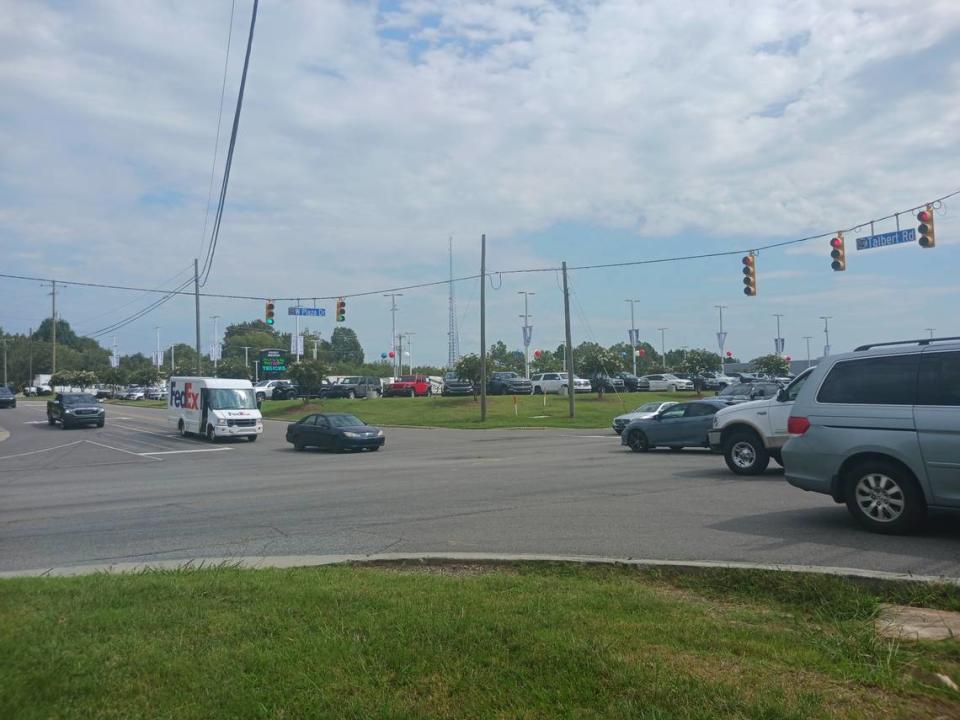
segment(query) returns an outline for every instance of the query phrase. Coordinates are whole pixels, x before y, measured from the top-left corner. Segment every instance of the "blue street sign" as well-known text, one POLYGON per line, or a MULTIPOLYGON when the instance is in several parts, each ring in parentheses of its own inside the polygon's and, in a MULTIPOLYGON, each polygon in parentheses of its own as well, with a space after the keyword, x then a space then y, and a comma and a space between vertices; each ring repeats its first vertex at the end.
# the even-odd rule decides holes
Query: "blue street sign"
POLYGON ((856 250, 863 250, 899 244, 916 242, 916 232, 914 228, 908 229, 864 237, 856 238, 856 250))
POLYGON ((293 316, 304 316, 325 317, 325 308, 307 307, 292 306, 288 308, 288 315, 293 316))

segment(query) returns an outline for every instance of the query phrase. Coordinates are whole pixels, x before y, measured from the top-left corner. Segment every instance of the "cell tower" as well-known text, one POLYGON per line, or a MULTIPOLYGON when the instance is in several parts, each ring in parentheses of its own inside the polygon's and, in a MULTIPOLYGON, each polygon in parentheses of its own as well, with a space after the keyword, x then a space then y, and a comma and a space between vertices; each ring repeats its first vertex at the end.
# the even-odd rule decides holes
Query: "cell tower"
POLYGON ((449 240, 449 310, 448 333, 448 369, 452 370, 455 368, 460 356, 459 345, 459 337, 457 325, 455 293, 454 286, 453 256, 452 249, 452 236, 449 240))

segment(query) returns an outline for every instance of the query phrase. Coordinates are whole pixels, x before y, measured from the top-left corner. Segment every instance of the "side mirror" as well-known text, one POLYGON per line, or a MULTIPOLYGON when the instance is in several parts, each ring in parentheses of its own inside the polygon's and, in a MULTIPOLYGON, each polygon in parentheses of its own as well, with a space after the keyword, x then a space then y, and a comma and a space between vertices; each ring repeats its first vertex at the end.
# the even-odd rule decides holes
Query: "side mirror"
POLYGON ((787 392, 786 388, 781 388, 777 394, 777 400, 780 402, 786 402, 789 400, 789 396, 787 392))

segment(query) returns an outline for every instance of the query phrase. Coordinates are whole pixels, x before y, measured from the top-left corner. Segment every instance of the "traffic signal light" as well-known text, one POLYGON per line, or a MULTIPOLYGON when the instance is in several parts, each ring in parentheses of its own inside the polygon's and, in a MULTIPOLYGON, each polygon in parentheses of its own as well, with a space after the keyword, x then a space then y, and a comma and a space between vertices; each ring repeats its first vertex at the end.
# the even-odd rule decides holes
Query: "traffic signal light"
POLYGON ((830 240, 832 262, 831 266, 834 271, 845 271, 846 267, 845 252, 845 242, 842 232, 838 232, 836 236, 830 240))
POLYGON ((275 306, 273 300, 267 300, 265 306, 265 321, 268 326, 273 326, 275 322, 274 315, 275 317, 275 306))
POLYGON ((754 253, 743 257, 742 261, 743 265, 743 274, 744 294, 751 297, 757 295, 756 259, 754 253))
POLYGON ((926 249, 935 247, 934 224, 934 214, 932 205, 928 204, 925 209, 918 212, 917 219, 920 223, 917 230, 919 237, 918 241, 921 247, 926 249))
POLYGON ((337 301, 336 312, 336 318, 337 322, 345 322, 345 315, 346 305, 344 300, 341 296, 337 301))

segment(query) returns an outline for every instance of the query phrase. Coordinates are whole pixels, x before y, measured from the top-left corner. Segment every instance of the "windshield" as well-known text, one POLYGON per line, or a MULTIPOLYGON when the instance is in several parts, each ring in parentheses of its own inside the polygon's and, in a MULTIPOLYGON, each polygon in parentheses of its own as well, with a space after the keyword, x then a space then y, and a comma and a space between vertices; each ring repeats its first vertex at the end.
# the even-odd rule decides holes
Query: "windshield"
POLYGON ((257 409, 255 396, 252 389, 208 389, 208 403, 209 409, 219 410, 257 409))
POLYGON ((744 386, 743 384, 733 384, 735 385, 730 385, 723 389, 719 394, 720 397, 729 397, 749 394, 749 388, 744 386))
POLYGON ((269 380, 262 380, 258 382, 257 382, 255 386, 256 387, 264 387, 268 385, 271 381, 269 380))
POLYGON ((329 422, 332 427, 337 427, 341 428, 346 427, 353 427, 365 425, 364 422, 352 415, 345 414, 343 415, 331 415, 327 416, 329 422))
POLYGON ((636 408, 633 412, 642 413, 655 412, 659 410, 663 404, 659 402, 650 402, 636 408))
POLYGON ((96 404, 96 399, 94 396, 87 394, 81 395, 67 395, 63 396, 63 405, 68 407, 72 406, 83 405, 96 404))
POLYGON ((787 388, 787 400, 791 402, 795 401, 800 391, 811 375, 811 371, 807 370, 792 381, 787 388))
POLYGON ((4 397, 12 395, 12 392, 5 386, 0 386, 0 396, 4 396, 4 397))

